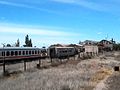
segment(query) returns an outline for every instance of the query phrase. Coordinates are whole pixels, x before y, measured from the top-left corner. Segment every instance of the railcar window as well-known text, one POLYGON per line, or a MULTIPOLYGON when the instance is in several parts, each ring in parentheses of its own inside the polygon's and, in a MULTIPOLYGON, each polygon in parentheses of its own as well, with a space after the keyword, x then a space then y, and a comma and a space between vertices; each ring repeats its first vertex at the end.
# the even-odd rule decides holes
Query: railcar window
POLYGON ((64 52, 67 53, 67 50, 64 52))
POLYGON ((18 51, 15 51, 15 56, 19 55, 18 54, 18 51))
POLYGON ((8 50, 6 53, 7 56, 10 56, 10 52, 8 50))
POLYGON ((21 55, 21 51, 19 51, 19 55, 21 55))
POLYGON ((2 52, 0 52, 0 56, 2 56, 2 52))
POLYGON ((2 52, 2 56, 5 56, 5 52, 2 52))
POLYGON ((11 50, 11 56, 15 55, 14 54, 13 50, 12 52, 11 50))
POLYGON ((31 51, 29 51, 29 56, 31 53, 31 51))
POLYGON ((24 54, 22 55, 25 55, 25 51, 21 52, 24 54))
POLYGON ((34 54, 34 51, 32 51, 32 54, 34 54))
POLYGON ((83 48, 83 52, 85 52, 85 48, 83 48))
POLYGON ((85 52, 88 54, 89 54, 89 52, 85 52))
POLYGON ((26 51, 26 55, 28 55, 28 51, 26 51))
POLYGON ((61 52, 66 53, 68 51, 63 51, 61 52))
POLYGON ((43 50, 41 50, 41 53, 43 53, 43 50))
POLYGON ((2 55, 3 57, 3 53, 2 51, 2 55))

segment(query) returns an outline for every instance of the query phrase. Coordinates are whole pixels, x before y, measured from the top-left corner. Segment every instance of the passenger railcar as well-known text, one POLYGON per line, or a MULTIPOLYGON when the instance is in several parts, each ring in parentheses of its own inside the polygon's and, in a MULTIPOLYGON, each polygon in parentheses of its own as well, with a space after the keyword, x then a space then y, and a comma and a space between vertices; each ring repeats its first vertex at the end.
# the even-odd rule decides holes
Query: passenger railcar
POLYGON ((46 49, 40 48, 42 49, 38 48, 26 47, 3 47, 5 48, 0 48, 0 60, 4 60, 2 59, 9 60, 16 60, 20 59, 19 60, 23 59, 27 59, 42 58, 47 56, 47 54, 46 49))
POLYGON ((66 58, 72 56, 74 56, 77 52, 75 48, 73 47, 50 47, 48 51, 49 53, 49 57, 52 58, 66 58))

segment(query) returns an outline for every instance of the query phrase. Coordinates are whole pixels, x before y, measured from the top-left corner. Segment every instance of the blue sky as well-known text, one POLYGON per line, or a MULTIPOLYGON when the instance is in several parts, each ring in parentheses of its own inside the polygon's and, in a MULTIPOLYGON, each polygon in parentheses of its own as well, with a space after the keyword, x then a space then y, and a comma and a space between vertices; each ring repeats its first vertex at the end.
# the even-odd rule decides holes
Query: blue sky
POLYGON ((40 47, 44 45, 47 46, 58 43, 66 44, 73 43, 78 43, 80 39, 81 41, 88 40, 96 40, 98 41, 107 37, 107 39, 115 38, 114 39, 119 42, 120 40, 120 1, 118 0, 0 0, 0 44, 2 43, 6 43, 14 44, 19 37, 19 39, 21 43, 21 47, 24 43, 24 39, 27 34, 28 34, 30 38, 32 38, 33 45, 36 46, 40 47))

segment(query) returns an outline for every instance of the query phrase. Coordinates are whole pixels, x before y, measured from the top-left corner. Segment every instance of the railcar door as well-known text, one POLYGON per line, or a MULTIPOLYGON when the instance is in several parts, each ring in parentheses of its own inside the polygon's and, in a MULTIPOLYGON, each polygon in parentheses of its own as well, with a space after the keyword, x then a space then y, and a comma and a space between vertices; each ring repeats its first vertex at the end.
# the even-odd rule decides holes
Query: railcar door
POLYGON ((2 51, 0 51, 0 61, 2 58, 2 51))
POLYGON ((55 48, 50 48, 50 58, 55 58, 56 54, 55 56, 56 52, 55 54, 55 48))

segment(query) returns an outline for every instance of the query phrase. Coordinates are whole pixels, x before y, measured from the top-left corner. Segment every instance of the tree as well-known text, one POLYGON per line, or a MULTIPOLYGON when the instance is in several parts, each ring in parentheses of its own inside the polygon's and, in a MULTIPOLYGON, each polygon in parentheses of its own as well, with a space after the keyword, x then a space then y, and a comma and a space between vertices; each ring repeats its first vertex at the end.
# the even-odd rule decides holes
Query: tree
POLYGON ((30 36, 26 35, 25 40, 25 45, 22 46, 27 47, 32 47, 32 40, 30 39, 29 41, 29 37, 30 36))
POLYGON ((79 44, 82 44, 81 40, 80 42, 79 40, 79 44))
POLYGON ((115 42, 113 38, 112 37, 111 42, 112 44, 116 44, 116 40, 115 42))
POLYGON ((19 39, 18 39, 16 44, 14 45, 17 47, 21 46, 20 45, 19 39))
POLYGON ((29 45, 29 37, 30 36, 26 35, 25 40, 26 47, 30 46, 29 45))
POLYGON ((29 47, 32 47, 32 40, 30 38, 29 43, 29 47))

